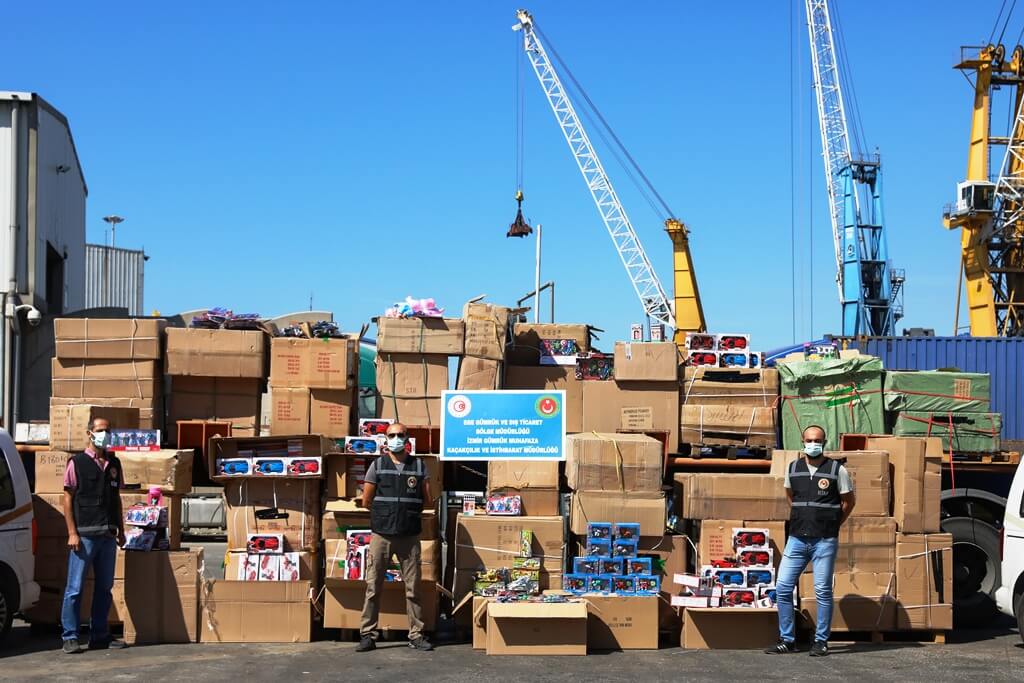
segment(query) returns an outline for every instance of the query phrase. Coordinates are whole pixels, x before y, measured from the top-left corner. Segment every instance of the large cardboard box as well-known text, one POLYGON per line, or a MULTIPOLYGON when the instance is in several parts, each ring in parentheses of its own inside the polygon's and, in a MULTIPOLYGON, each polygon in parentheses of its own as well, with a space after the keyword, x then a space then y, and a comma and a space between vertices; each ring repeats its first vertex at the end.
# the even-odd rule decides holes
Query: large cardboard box
POLYGON ((104 398, 154 398, 162 393, 161 379, 156 361, 134 361, 65 359, 53 358, 51 363, 52 377, 52 396, 62 398, 82 398, 89 396, 104 398))
MULTIPOLYGON (((833 611, 831 623, 832 629, 851 631, 890 631, 895 625, 895 603, 897 584, 893 572, 846 571, 833 574, 833 611)), ((814 577, 810 574, 803 574, 799 581, 800 613, 812 629, 816 626, 818 603, 814 589, 814 577)))
MULTIPOLYGON (((365 601, 366 581, 340 581, 333 579, 325 585, 323 624, 325 628, 359 629, 361 625, 361 616, 365 601)), ((409 626, 406 605, 405 583, 400 582, 384 582, 380 596, 380 608, 377 628, 391 630, 407 630, 409 626)), ((436 627, 438 607, 438 588, 436 583, 424 580, 419 583, 418 594, 420 598, 425 631, 432 631, 436 627)))
POLYGON ((565 390, 565 411, 566 429, 568 433, 583 431, 583 387, 587 382, 575 379, 575 368, 559 366, 543 366, 533 367, 509 365, 505 369, 504 388, 520 390, 565 390))
MULTIPOLYGON (((326 453, 333 452, 337 447, 334 440, 316 434, 301 433, 288 435, 277 435, 261 437, 228 437, 214 436, 209 440, 206 451, 207 471, 217 473, 216 461, 221 459, 252 455, 258 458, 269 452, 283 455, 286 450, 288 456, 310 458, 321 457, 326 453)), ((219 482, 236 482, 245 480, 237 477, 212 474, 211 478, 219 482)), ((254 476, 253 481, 278 480, 295 480, 290 477, 270 477, 254 476)), ((303 480, 323 479, 322 471, 314 475, 304 475, 303 480)))
POLYGON ((270 386, 270 435, 285 435, 305 433, 309 433, 310 415, 310 391, 305 388, 293 388, 270 386))
POLYGON ((901 629, 920 629, 949 630, 953 628, 952 611, 953 594, 952 535, 944 533, 922 534, 911 534, 901 533, 896 535, 896 628, 901 629))
POLYGON ((491 461, 488 468, 488 492, 493 494, 520 495, 523 514, 529 516, 555 516, 560 515, 559 466, 557 462, 521 461, 491 461))
POLYGON ((126 642, 134 644, 189 643, 198 641, 199 599, 204 554, 202 547, 188 550, 167 552, 130 552, 125 554, 124 598, 126 609, 124 621, 124 635, 126 642))
POLYGON ((770 646, 778 641, 778 614, 776 608, 685 608, 681 638, 681 647, 688 649, 743 650, 762 649, 770 646))
POLYGON ((589 612, 587 630, 587 647, 591 650, 615 650, 658 649, 659 627, 659 596, 610 596, 592 595, 585 598, 589 604, 589 612))
POLYGON ((1001 413, 976 413, 920 412, 902 411, 896 414, 895 422, 892 427, 892 434, 900 436, 939 437, 942 441, 942 447, 945 452, 966 453, 989 453, 1001 450, 1001 441, 1002 417, 1001 413))
MULTIPOLYGON (((860 517, 868 516, 886 517, 891 515, 892 483, 888 452, 875 450, 873 451, 839 451, 826 453, 826 457, 841 461, 850 475, 854 488, 856 499, 856 504, 852 515, 860 517)), ((771 474, 784 477, 791 463, 797 459, 803 457, 802 451, 773 450, 772 456, 771 474)))
POLYGON ((901 531, 905 533, 935 533, 940 531, 941 462, 943 454, 941 440, 937 438, 870 436, 867 440, 867 448, 887 451, 889 455, 893 494, 892 513, 901 531))
POLYGON ((309 431, 314 434, 318 434, 333 438, 339 438, 353 434, 356 430, 354 426, 356 415, 357 398, 355 388, 343 390, 321 389, 310 389, 310 416, 309 431))
POLYGON ((465 355, 494 360, 504 360, 508 338, 508 329, 512 309, 506 307, 488 303, 466 303, 463 309, 466 331, 465 355))
POLYGON ((801 447, 803 429, 811 425, 821 425, 827 433, 826 450, 838 450, 840 434, 870 434, 883 433, 885 429, 882 389, 883 366, 880 359, 863 354, 839 359, 781 362, 777 364, 781 381, 782 447, 792 451, 801 447))
POLYGON ((35 480, 33 492, 39 494, 61 494, 63 490, 63 483, 67 462, 72 453, 61 451, 43 451, 34 453, 35 467, 35 480))
POLYGON ((562 517, 524 517, 467 516, 460 513, 457 518, 455 564, 460 569, 475 570, 479 568, 493 568, 510 567, 514 558, 519 557, 523 531, 532 532, 531 554, 542 561, 542 569, 549 571, 561 571, 566 543, 564 521, 562 517))
POLYGON ((181 420, 207 420, 231 422, 233 436, 258 436, 260 428, 261 403, 263 391, 262 379, 211 377, 189 377, 177 376, 172 378, 169 405, 168 425, 176 440, 176 423, 181 420))
POLYGON ((248 533, 284 534, 285 551, 316 551, 320 537, 320 480, 314 479, 264 478, 231 480, 224 482, 224 494, 228 550, 245 550, 248 533), (276 518, 268 518, 263 511, 276 511, 276 518))
POLYGON ((270 385, 278 387, 332 389, 347 389, 354 386, 358 365, 356 361, 356 349, 357 343, 356 339, 326 338, 307 339, 280 337, 271 340, 270 385))
POLYGON ((264 642, 289 643, 310 642, 312 633, 312 586, 310 581, 286 582, 252 582, 221 580, 207 580, 204 592, 201 631, 201 641, 210 643, 237 642, 257 643, 264 642))
POLYGON ((79 359, 156 360, 161 360, 162 336, 167 322, 162 319, 137 319, 58 318, 54 321, 55 353, 56 358, 79 359))
POLYGON ((404 318, 390 318, 380 317, 378 322, 377 352, 382 353, 416 354, 463 355, 465 340, 465 323, 459 319, 422 317, 404 318))
POLYGON ((656 439, 642 434, 625 434, 589 432, 567 436, 566 441, 566 457, 565 472, 569 488, 578 491, 660 491, 664 469, 663 444, 656 439))
POLYGON ((885 409, 892 412, 913 411, 946 413, 984 413, 990 410, 991 381, 989 373, 971 373, 942 370, 930 371, 912 371, 906 372, 889 370, 885 376, 885 409))
MULTIPOLYGON (((895 563, 895 552, 896 522, 890 517, 851 517, 840 527, 838 547, 835 564, 835 572, 863 572, 890 573, 894 571, 895 563)), ((805 571, 809 572, 813 569, 809 564, 805 571)))
POLYGON ((674 475, 677 497, 681 502, 680 516, 685 519, 737 519, 748 518, 772 521, 788 521, 790 513, 790 506, 785 491, 782 477, 760 474, 710 473, 686 473, 674 475))
POLYGON ((570 339, 575 341, 581 353, 586 353, 590 351, 590 326, 582 324, 529 323, 514 323, 513 344, 508 353, 508 359, 511 364, 523 366, 534 366, 539 365, 541 340, 549 340, 570 339))
POLYGON ((82 451, 89 446, 88 431, 93 419, 100 418, 109 420, 111 427, 129 429, 139 428, 139 408, 88 405, 50 405, 50 447, 55 450, 72 451, 82 451))
POLYGON ((587 650, 588 624, 588 606, 583 600, 563 603, 507 603, 491 602, 487 603, 486 651, 488 655, 585 655, 587 650))
POLYGON ((440 423, 440 394, 449 387, 447 356, 440 355, 378 353, 376 364, 376 384, 380 397, 381 417, 395 419, 409 425, 435 425, 440 423))
POLYGON ((779 373, 775 368, 752 369, 703 367, 685 367, 682 388, 682 404, 687 405, 724 406, 748 406, 773 407, 777 405, 779 394, 779 373))
MULTIPOLYGON (((347 541, 343 539, 324 540, 325 569, 324 578, 329 583, 347 580, 346 575, 347 541)), ((421 581, 438 583, 440 575, 440 540, 420 540, 420 549, 421 557, 420 561, 421 581)), ((391 564, 398 565, 398 559, 393 557, 391 564)))
POLYGON ((781 521, 749 520, 726 520, 704 519, 700 525, 697 567, 710 564, 714 560, 719 560, 726 557, 735 557, 736 552, 732 545, 733 530, 739 528, 769 529, 769 544, 773 551, 774 565, 778 570, 786 543, 785 522, 781 521))
POLYGON ((493 360, 468 356, 463 356, 459 363, 456 386, 456 390, 493 390, 502 388, 501 384, 503 363, 499 360, 493 360))
POLYGON ((148 398, 136 398, 122 397, 112 398, 90 397, 78 398, 56 397, 51 396, 50 401, 51 408, 55 406, 86 405, 108 406, 123 408, 136 408, 139 412, 138 427, 142 429, 164 429, 163 399, 162 395, 148 398))
POLYGON ((189 328, 167 328, 166 374, 173 376, 188 376, 254 378, 262 379, 266 377, 265 363, 267 335, 261 331, 189 328))
POLYGON ((767 448, 773 448, 777 445, 776 426, 776 409, 772 407, 764 407, 745 405, 709 405, 691 404, 681 406, 680 442, 697 445, 749 446, 767 448))
MULTIPOLYGON (((320 557, 316 552, 299 552, 299 580, 308 580, 315 586, 320 584, 319 578, 321 566, 320 557)), ((243 570, 247 553, 243 551, 233 551, 226 553, 224 560, 224 579, 229 580, 245 580, 240 574, 243 570)))
POLYGON ((663 537, 665 529, 665 496, 663 492, 638 491, 625 493, 608 491, 581 491, 573 494, 570 526, 572 533, 582 535, 587 534, 587 523, 592 522, 639 523, 642 537, 663 537))
POLYGON ((677 346, 672 342, 625 342, 617 341, 614 348, 614 372, 616 380, 663 381, 678 382, 678 372, 680 360, 677 346))
POLYGON ((164 449, 164 450, 143 452, 124 452, 116 454, 122 465, 123 481, 125 485, 137 485, 146 492, 150 487, 160 487, 165 494, 186 494, 192 490, 192 474, 194 450, 184 450, 164 449))
MULTIPOLYGON (((369 510, 361 507, 360 503, 355 500, 338 499, 329 501, 324 504, 324 512, 322 516, 322 536, 323 540, 334 539, 345 539, 347 530, 370 530, 370 519, 369 510)), ((438 524, 437 515, 432 511, 423 511, 422 516, 422 529, 419 538, 424 541, 438 538, 438 524)))
POLYGON ((679 382, 617 381, 583 381, 583 408, 582 431, 614 432, 621 430, 663 430, 668 432, 668 452, 673 453, 678 451, 680 418, 679 403, 679 382))

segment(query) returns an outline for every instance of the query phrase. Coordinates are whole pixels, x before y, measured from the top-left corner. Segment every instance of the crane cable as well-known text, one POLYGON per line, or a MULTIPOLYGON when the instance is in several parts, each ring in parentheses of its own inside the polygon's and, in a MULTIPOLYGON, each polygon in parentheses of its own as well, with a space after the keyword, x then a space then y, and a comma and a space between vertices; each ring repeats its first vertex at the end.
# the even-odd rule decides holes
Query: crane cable
POLYGON ((843 85, 843 89, 849 96, 849 101, 851 105, 849 113, 853 123, 854 148, 851 152, 851 158, 864 158, 868 149, 867 139, 864 130, 860 109, 853 78, 847 48, 846 41, 838 8, 838 3, 831 3, 837 41, 837 60, 843 85))
POLYGON ((515 137, 514 148, 515 170, 515 181, 517 193, 521 193, 523 188, 525 157, 525 148, 524 144, 525 132, 525 96, 523 82, 523 53, 518 35, 514 35, 515 59, 516 67, 514 103, 515 111, 515 137))
MULTIPOLYGON (((1013 13, 1017 0, 1013 0, 1008 12, 998 39, 997 44, 1002 44, 1002 41, 1007 28, 1013 13)), ((998 17, 997 22, 998 24, 998 17)))

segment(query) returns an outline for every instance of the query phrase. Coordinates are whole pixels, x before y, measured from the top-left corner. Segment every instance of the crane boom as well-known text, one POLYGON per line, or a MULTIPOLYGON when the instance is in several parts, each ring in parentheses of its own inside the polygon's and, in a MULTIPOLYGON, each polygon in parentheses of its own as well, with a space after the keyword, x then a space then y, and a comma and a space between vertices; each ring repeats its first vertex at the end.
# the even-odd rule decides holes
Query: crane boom
MULTIPOLYGON (((532 16, 524 9, 517 12, 519 23, 515 28, 524 32, 524 48, 556 119, 630 279, 632 285, 648 317, 676 330, 676 315, 618 196, 546 51, 537 34, 532 16)), ((701 312, 700 321, 703 326, 703 316, 701 312)))

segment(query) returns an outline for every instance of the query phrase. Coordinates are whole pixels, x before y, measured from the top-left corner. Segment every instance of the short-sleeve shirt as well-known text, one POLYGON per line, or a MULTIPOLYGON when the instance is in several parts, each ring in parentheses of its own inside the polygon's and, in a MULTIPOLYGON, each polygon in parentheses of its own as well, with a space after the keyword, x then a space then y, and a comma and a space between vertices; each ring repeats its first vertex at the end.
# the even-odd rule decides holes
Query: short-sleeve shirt
MULTIPOLYGON (((69 458, 66 465, 63 485, 65 490, 73 492, 77 489, 77 476, 72 458, 69 458)), ((97 452, 91 446, 84 451, 96 465, 97 467, 101 467, 97 452)), ((105 472, 111 461, 106 458, 103 461, 102 468, 105 472)), ((119 487, 123 488, 124 484, 122 480, 119 487)))
MULTIPOLYGON (((854 490, 853 481, 844 465, 840 465, 838 471, 837 478, 839 489, 841 495, 852 493, 854 490)), ((784 485, 786 489, 791 489, 790 474, 790 465, 786 468, 784 485)), ((812 465, 808 460, 807 464, 809 472, 813 476, 819 467, 812 465)))

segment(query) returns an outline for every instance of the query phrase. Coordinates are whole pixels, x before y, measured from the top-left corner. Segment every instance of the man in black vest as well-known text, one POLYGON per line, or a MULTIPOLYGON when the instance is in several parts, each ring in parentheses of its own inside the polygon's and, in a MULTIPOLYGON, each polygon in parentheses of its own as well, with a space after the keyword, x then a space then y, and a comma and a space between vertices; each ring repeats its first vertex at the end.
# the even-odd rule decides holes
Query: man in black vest
POLYGON ((779 643, 765 651, 770 654, 785 654, 795 652, 794 607, 793 597, 796 584, 808 563, 812 563, 817 610, 814 642, 810 650, 810 656, 827 656, 833 606, 832 582, 840 527, 851 514, 855 504, 853 484, 848 472, 838 461, 824 457, 825 430, 818 426, 811 426, 803 431, 804 458, 798 458, 787 467, 785 486, 791 506, 788 538, 776 581, 780 636, 779 643))
POLYGON ((399 422, 389 426, 386 433, 386 454, 379 456, 367 469, 361 505, 370 509, 372 537, 366 558, 365 577, 367 585, 360 632, 361 638, 356 650, 362 652, 373 650, 378 636, 379 600, 386 571, 393 555, 398 558, 405 587, 407 611, 409 622, 409 648, 428 652, 434 648, 422 634, 424 626, 419 594, 421 549, 420 542, 422 511, 432 505, 425 465, 421 459, 406 452, 408 437, 406 427, 399 422))
POLYGON ((69 555, 67 584, 62 606, 63 652, 69 654, 81 653, 79 641, 80 612, 82 585, 89 567, 93 569, 93 590, 90 629, 89 650, 124 648, 123 641, 111 638, 108 627, 108 615, 111 605, 117 549, 125 542, 122 510, 119 490, 122 486, 122 473, 120 461, 108 449, 111 425, 107 419, 95 418, 88 430, 90 446, 69 459, 65 470, 63 508, 68 534, 69 555))

